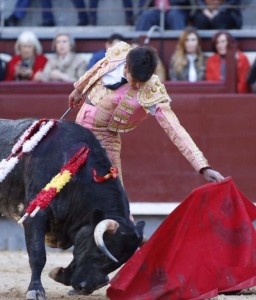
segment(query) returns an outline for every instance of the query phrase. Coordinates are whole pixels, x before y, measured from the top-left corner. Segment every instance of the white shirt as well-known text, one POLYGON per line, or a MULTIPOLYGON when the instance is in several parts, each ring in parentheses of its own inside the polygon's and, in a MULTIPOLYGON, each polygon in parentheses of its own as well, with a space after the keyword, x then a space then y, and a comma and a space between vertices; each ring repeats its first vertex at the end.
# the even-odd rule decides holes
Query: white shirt
POLYGON ((187 58, 189 62, 189 71, 188 78, 189 82, 196 82, 197 80, 197 74, 195 66, 196 55, 192 54, 189 54, 188 53, 187 58))
POLYGON ((123 62, 114 69, 107 73, 103 75, 102 80, 103 84, 106 85, 111 85, 121 81, 121 78, 124 77, 124 70, 125 62, 123 62))

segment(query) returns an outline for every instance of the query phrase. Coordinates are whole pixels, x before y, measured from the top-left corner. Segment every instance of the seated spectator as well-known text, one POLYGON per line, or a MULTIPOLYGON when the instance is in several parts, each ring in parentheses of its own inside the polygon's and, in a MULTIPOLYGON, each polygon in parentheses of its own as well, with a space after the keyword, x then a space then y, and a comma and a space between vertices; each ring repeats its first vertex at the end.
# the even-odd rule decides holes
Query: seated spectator
POLYGON ((217 81, 221 80, 225 80, 227 67, 226 62, 226 58, 228 51, 234 51, 230 49, 235 49, 235 54, 237 74, 237 93, 244 93, 249 92, 249 87, 247 83, 247 78, 250 67, 249 61, 245 54, 240 51, 237 47, 237 43, 230 33, 223 31, 219 31, 213 36, 212 43, 214 54, 207 59, 206 68, 206 79, 209 80, 217 81))
MULTIPOLYGON (((88 14, 86 10, 86 1, 82 0, 72 0, 73 4, 77 10, 78 20, 77 26, 83 26, 90 25, 89 18, 88 14)), ((93 0, 89 0, 91 1, 93 0)))
POLYGON ((7 65, 6 61, 4 61, 1 57, 0 59, 0 81, 3 81, 5 79, 6 73, 6 69, 7 65))
MULTIPOLYGON (((124 9, 125 9, 125 14, 126 24, 129 25, 133 25, 134 21, 133 10, 133 4, 132 0, 122 0, 124 9)), ((90 12, 90 24, 93 25, 97 25, 97 9, 99 0, 89 0, 90 12)))
POLYGON ((247 80, 248 83, 251 88, 251 91, 254 93, 256 93, 256 59, 255 59, 250 69, 247 80))
POLYGON ((113 33, 108 39, 105 44, 105 49, 101 49, 97 51, 94 53, 93 54, 87 66, 86 70, 88 70, 94 65, 101 59, 105 57, 106 50, 110 47, 121 41, 124 41, 124 37, 120 34, 116 33, 113 33))
MULTIPOLYGON (((17 0, 16 4, 15 5, 14 10, 10 16, 4 21, 4 25, 7 26, 19 26, 20 21, 24 18, 30 6, 31 2, 31 0, 17 0)), ((41 0, 42 12, 42 26, 55 26, 54 17, 52 11, 52 5, 51 0, 41 0)))
POLYGON ((154 0, 150 1, 146 0, 140 0, 139 6, 141 11, 137 17, 136 26, 136 31, 148 31, 152 26, 156 25, 160 26, 161 16, 162 10, 164 10, 165 22, 165 29, 174 30, 183 30, 188 24, 190 13, 190 9, 187 8, 191 5, 190 0, 154 0), (147 7, 148 5, 148 9, 144 9, 147 7), (173 8, 170 7, 173 6, 173 8))
POLYGON ((56 52, 49 59, 42 73, 41 80, 46 81, 54 81, 71 82, 78 81, 79 77, 83 75, 86 67, 86 62, 84 58, 80 55, 74 52, 75 43, 73 39, 69 34, 65 33, 60 33, 56 35, 53 41, 53 50, 56 52))
POLYGON ((199 35, 195 29, 191 27, 187 27, 181 34, 177 43, 176 49, 170 60, 169 75, 169 79, 172 81, 185 81, 194 82, 205 79, 205 66, 206 58, 202 51, 201 46, 201 41, 199 35))
POLYGON ((242 26, 242 15, 239 7, 241 4, 241 0, 196 0, 196 4, 199 8, 196 11, 194 17, 194 26, 198 29, 240 29, 242 26))
MULTIPOLYGON (((5 26, 18 26, 20 22, 25 16, 31 3, 31 0, 17 0, 13 13, 4 21, 5 26)), ((42 14, 42 22, 41 26, 55 26, 55 22, 54 17, 52 10, 52 0, 41 0, 42 14)), ((89 24, 88 19, 87 12, 85 11, 86 7, 84 1, 85 0, 72 0, 72 1, 78 12, 78 17, 79 21, 78 24, 80 26, 89 24)))
POLYGON ((47 61, 47 57, 42 54, 42 48, 41 44, 36 36, 33 32, 29 31, 25 31, 20 34, 15 44, 14 48, 16 53, 7 64, 7 69, 6 80, 36 80, 43 69, 47 61))

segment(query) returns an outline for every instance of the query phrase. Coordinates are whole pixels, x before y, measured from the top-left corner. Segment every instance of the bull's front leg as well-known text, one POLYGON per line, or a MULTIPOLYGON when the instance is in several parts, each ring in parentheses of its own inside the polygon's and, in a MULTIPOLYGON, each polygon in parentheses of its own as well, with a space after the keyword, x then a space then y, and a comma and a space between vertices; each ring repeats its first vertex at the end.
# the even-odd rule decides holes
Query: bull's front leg
POLYGON ((46 262, 45 238, 46 226, 46 218, 43 212, 38 212, 34 218, 28 217, 24 223, 26 244, 28 254, 29 258, 29 262, 31 270, 31 280, 27 291, 26 298, 28 300, 46 300, 45 291, 41 282, 41 274, 46 262))

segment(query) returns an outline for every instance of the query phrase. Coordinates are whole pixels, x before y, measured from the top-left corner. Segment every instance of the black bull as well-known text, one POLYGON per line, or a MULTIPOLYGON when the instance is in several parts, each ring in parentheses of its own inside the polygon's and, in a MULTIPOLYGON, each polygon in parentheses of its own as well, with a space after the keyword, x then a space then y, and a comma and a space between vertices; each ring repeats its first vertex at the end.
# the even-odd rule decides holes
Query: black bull
MULTIPOLYGON (((98 183, 93 180, 92 172, 95 168, 98 175, 104 175, 110 172, 111 165, 105 151, 90 131, 72 122, 64 121, 57 121, 55 125, 33 150, 23 156, 15 167, 0 184, 0 212, 9 218, 18 219, 23 215, 28 204, 60 170, 81 146, 87 146, 90 150, 87 162, 80 168, 78 172, 45 209, 38 212, 35 217, 29 217, 23 222, 24 227, 26 244, 32 274, 27 293, 27 299, 45 299, 45 292, 41 282, 41 274, 46 262, 46 256, 45 243, 51 247, 66 249, 73 246, 73 261, 65 268, 56 268, 49 274, 53 279, 66 285, 70 285, 81 294, 90 294, 96 289, 108 283, 108 274, 116 269, 130 258, 142 242, 144 222, 139 222, 135 225, 129 218, 129 205, 126 193, 119 179, 110 178, 106 181, 98 183), (94 238, 95 228, 100 237, 94 238)), ((13 146, 25 130, 32 124, 34 120, 8 120, 0 119, 0 160, 8 157, 13 146)))

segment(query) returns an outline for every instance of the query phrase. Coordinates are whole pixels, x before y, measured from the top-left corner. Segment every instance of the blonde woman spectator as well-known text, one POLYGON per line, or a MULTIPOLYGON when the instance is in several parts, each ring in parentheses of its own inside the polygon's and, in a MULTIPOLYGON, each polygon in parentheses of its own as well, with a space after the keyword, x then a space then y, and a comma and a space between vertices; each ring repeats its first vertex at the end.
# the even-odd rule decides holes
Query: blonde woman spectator
POLYGON ((234 49, 235 53, 235 60, 237 72, 236 89, 237 93, 245 93, 249 92, 249 86, 247 80, 248 73, 250 69, 250 64, 248 59, 245 54, 238 49, 236 41, 230 33, 226 31, 219 31, 212 37, 212 45, 214 54, 208 58, 206 66, 206 79, 212 81, 220 81, 226 79, 227 63, 226 58, 228 52, 234 49))
POLYGON ((15 55, 12 58, 7 65, 7 69, 6 80, 37 80, 47 61, 47 57, 42 54, 42 47, 37 37, 32 31, 26 31, 21 33, 16 42, 14 47, 15 51, 15 55))
POLYGON ((49 59, 44 69, 42 76, 42 81, 53 81, 72 82, 77 80, 85 72, 86 66, 86 62, 84 58, 80 55, 74 52, 75 43, 72 37, 67 33, 60 33, 56 35, 53 41, 53 50, 56 52, 49 59))
POLYGON ((170 80, 175 81, 185 81, 194 82, 206 79, 205 78, 205 63, 206 59, 202 51, 201 46, 200 38, 195 28, 188 27, 182 32, 180 36, 174 53, 170 60, 169 75, 170 80))

